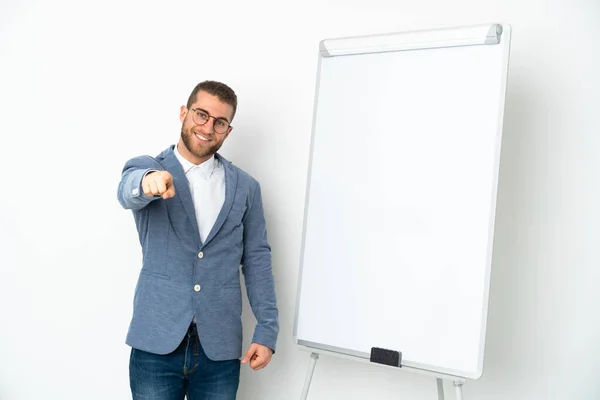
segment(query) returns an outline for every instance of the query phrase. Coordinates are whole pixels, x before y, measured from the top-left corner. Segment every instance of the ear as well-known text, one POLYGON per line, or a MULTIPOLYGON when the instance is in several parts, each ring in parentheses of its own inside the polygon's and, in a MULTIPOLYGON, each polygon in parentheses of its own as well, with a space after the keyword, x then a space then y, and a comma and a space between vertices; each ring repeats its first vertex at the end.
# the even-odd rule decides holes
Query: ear
POLYGON ((226 139, 229 135, 233 129, 233 128, 231 125, 228 129, 227 133, 224 135, 224 139, 226 139))
POLYGON ((184 121, 187 114, 188 110, 186 106, 181 106, 180 111, 180 122, 184 123, 182 122, 184 121))

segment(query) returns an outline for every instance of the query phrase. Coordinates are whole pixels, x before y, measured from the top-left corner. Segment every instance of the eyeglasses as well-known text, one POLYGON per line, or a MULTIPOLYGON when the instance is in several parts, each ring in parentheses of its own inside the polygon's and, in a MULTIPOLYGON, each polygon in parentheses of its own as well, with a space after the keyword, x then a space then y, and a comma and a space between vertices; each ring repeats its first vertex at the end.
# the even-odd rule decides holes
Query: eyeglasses
POLYGON ((213 118, 214 120, 213 128, 216 133, 220 134, 224 134, 229 130, 230 126, 229 122, 223 118, 217 118, 210 115, 207 111, 197 108, 191 109, 192 113, 192 118, 195 124, 200 125, 204 125, 208 122, 210 118, 213 118))

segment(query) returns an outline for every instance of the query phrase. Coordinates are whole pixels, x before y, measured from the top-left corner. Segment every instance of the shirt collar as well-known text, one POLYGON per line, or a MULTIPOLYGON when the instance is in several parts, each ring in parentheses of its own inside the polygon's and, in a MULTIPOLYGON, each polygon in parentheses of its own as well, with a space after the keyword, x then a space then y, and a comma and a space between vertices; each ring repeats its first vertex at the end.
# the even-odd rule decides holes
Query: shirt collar
POLYGON ((177 145, 175 145, 174 151, 176 157, 182 166, 185 174, 187 175, 190 171, 194 170, 194 172, 199 174, 207 178, 210 177, 215 167, 215 159, 214 155, 204 162, 198 165, 196 165, 184 158, 178 150, 177 145))

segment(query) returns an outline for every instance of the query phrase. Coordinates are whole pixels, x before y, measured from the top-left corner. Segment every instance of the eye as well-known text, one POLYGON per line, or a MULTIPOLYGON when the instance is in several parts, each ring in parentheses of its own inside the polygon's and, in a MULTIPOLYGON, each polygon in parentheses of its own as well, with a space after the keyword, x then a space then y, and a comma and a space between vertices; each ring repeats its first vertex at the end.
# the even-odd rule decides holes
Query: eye
POLYGON ((217 121, 216 119, 216 124, 221 127, 226 127, 227 123, 225 121, 218 119, 217 121))
POLYGON ((196 113, 199 118, 204 119, 208 119, 208 115, 205 113, 201 111, 197 111, 196 113))

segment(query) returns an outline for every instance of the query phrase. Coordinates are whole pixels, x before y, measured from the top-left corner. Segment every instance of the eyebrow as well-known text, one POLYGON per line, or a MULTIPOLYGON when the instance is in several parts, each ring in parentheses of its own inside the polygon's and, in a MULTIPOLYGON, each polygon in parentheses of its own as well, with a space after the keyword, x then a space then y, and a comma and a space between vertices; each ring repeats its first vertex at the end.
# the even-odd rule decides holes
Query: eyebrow
POLYGON ((216 117, 213 115, 208 111, 199 107, 193 107, 196 108, 198 110, 202 111, 208 115, 209 115, 217 119, 219 119, 227 121, 227 123, 231 123, 230 122, 227 118, 220 116, 216 116, 216 117))

